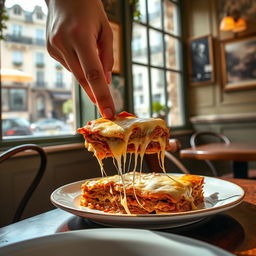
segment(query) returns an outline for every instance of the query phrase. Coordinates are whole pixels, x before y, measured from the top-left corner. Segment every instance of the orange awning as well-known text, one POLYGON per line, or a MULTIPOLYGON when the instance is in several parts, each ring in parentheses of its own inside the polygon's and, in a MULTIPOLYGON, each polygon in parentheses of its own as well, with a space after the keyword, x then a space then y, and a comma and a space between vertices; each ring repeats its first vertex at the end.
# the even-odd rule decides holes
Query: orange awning
POLYGON ((1 81, 4 82, 15 82, 19 83, 30 82, 33 80, 33 77, 30 75, 22 71, 14 69, 1 69, 0 72, 1 81))

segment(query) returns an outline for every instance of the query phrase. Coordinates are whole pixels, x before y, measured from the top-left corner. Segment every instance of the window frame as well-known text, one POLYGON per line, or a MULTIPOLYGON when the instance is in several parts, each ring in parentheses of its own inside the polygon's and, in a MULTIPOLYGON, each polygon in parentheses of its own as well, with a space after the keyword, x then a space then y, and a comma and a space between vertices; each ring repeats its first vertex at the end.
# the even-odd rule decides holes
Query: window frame
MULTIPOLYGON (((179 35, 175 35, 175 34, 168 31, 164 30, 164 0, 161 0, 161 20, 162 28, 157 28, 150 25, 149 16, 148 11, 146 13, 146 22, 141 22, 136 20, 132 20, 130 27, 131 27, 130 38, 132 43, 132 27, 134 23, 144 26, 146 28, 147 38, 147 56, 148 60, 146 64, 138 62, 132 60, 132 46, 131 49, 131 59, 130 63, 131 67, 131 71, 133 65, 139 65, 147 68, 148 74, 149 91, 150 113, 151 117, 153 113, 152 108, 152 100, 153 96, 152 91, 152 73, 151 69, 163 70, 165 75, 164 76, 165 96, 166 106, 168 101, 167 86, 167 81, 166 72, 172 72, 180 75, 180 89, 179 87, 180 95, 180 110, 183 114, 182 119, 182 124, 178 126, 171 126, 171 130, 182 130, 187 128, 190 126, 188 122, 186 107, 186 97, 187 97, 185 89, 186 79, 186 71, 184 63, 185 53, 185 47, 183 31, 183 20, 182 15, 183 1, 181 0, 176 1, 172 0, 167 0, 177 6, 178 15, 177 19, 179 24, 179 35), (151 56, 149 36, 150 30, 157 31, 161 33, 163 38, 162 42, 163 52, 163 66, 151 65, 150 54, 151 56), (178 58, 180 62, 179 66, 180 70, 174 69, 166 66, 166 54, 165 37, 166 35, 170 36, 175 39, 179 40, 179 44, 180 48, 178 58)), ((134 106, 133 102, 134 88, 133 81, 131 75, 131 81, 132 87, 130 96, 132 99, 132 103, 131 105, 133 113, 134 111, 134 106)), ((148 10, 148 2, 150 0, 146 0, 146 10, 148 10)))
MULTIPOLYGON (((56 135, 46 136, 38 136, 32 137, 26 136, 18 138, 14 138, 3 139, 2 132, 2 104, 0 104, 0 114, 1 118, 0 125, 0 151, 5 150, 10 147, 22 144, 28 144, 33 143, 43 146, 63 145, 74 143, 80 143, 84 141, 81 135, 77 134, 56 135)), ((82 108, 80 107, 86 105, 94 110, 93 105, 89 104, 88 100, 82 91, 80 85, 76 83, 76 85, 74 88, 74 101, 76 117, 76 123, 77 127, 89 120, 88 118, 85 119, 83 114, 77 111, 82 108)), ((2 95, 2 90, 0 90, 0 102, 2 95)), ((2 83, 0 79, 0 88, 2 88, 2 83)))

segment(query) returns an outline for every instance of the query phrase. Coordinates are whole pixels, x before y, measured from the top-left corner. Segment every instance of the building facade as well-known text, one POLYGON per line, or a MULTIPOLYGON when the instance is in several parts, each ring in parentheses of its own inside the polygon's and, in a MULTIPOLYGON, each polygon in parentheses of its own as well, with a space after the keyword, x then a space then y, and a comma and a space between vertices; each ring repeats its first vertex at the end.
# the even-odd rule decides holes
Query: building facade
POLYGON ((6 22, 7 28, 4 32, 4 39, 1 43, 2 97, 2 110, 3 118, 16 117, 21 117, 31 122, 46 118, 54 118, 66 121, 67 115, 63 113, 63 104, 68 100, 72 98, 72 85, 73 81, 71 73, 63 68, 59 63, 49 56, 46 47, 46 42, 45 38, 46 32, 46 15, 39 6, 36 6, 32 12, 25 11, 20 5, 15 5, 7 9, 9 20, 6 22), (6 78, 4 72, 7 70, 14 73, 12 77, 6 78), (17 71, 22 71, 24 75, 28 79, 20 79, 17 71))

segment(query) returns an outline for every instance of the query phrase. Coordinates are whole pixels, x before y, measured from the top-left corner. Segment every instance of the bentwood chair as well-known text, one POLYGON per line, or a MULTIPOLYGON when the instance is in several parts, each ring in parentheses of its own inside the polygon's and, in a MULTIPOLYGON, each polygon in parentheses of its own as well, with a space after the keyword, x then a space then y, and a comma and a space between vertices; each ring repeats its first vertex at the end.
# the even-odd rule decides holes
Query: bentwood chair
POLYGON ((12 220, 12 224, 20 220, 21 218, 25 208, 29 201, 33 193, 37 187, 41 180, 45 172, 47 161, 46 153, 45 152, 42 147, 39 146, 34 144, 24 144, 12 148, 0 154, 0 164, 11 157, 20 152, 25 151, 31 150, 35 151, 39 154, 40 158, 40 165, 39 167, 36 175, 29 187, 22 198, 20 203, 19 204, 14 216, 12 220))
MULTIPOLYGON (((199 145, 200 145, 200 138, 202 142, 202 137, 208 136, 215 140, 215 141, 218 140, 218 142, 220 141, 226 144, 230 144, 231 142, 229 138, 222 134, 216 133, 217 132, 205 131, 200 131, 193 134, 190 139, 190 144, 192 148, 194 148, 199 145)), ((210 169, 213 175, 214 176, 218 176, 218 173, 212 162, 209 160, 204 160, 207 165, 210 169)))

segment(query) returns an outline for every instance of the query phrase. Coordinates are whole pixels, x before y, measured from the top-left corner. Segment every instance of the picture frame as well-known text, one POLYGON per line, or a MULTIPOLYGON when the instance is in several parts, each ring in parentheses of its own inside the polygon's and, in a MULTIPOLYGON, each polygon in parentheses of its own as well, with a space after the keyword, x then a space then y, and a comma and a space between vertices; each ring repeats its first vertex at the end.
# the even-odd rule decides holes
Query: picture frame
POLYGON ((211 35, 206 35, 204 36, 189 38, 188 43, 188 53, 189 73, 189 77, 190 85, 205 85, 212 84, 215 80, 214 64, 213 51, 213 39, 211 35))
POLYGON ((222 72, 222 78, 223 86, 225 91, 241 90, 245 89, 256 88, 256 58, 255 54, 256 50, 256 35, 252 35, 254 36, 250 36, 229 40, 223 41, 221 44, 221 50, 222 72))
POLYGON ((112 73, 116 74, 120 74, 122 71, 122 65, 121 48, 121 25, 117 23, 113 22, 110 22, 110 24, 113 34, 113 47, 114 63, 112 71, 112 73))

